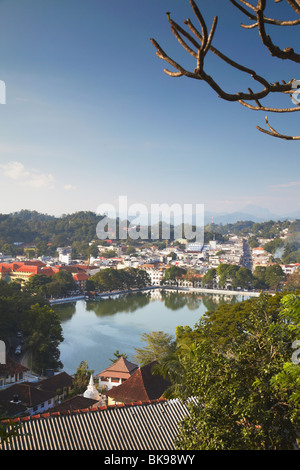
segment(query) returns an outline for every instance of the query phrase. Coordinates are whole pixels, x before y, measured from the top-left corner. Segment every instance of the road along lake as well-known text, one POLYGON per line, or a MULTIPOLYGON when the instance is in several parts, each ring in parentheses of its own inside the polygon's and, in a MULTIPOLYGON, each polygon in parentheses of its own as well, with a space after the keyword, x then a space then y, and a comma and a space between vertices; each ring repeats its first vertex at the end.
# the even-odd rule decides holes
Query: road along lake
POLYGON ((145 342, 141 341, 142 334, 154 331, 161 331, 175 336, 176 327, 186 325, 193 328, 207 310, 215 310, 220 303, 236 303, 247 299, 246 297, 233 295, 205 295, 198 293, 152 290, 147 292, 113 296, 95 301, 78 300, 72 303, 53 305, 52 308, 60 314, 64 340, 60 346, 60 359, 63 364, 63 370, 70 374, 74 374, 81 361, 87 361, 89 368, 97 374, 109 366, 116 350, 127 355, 129 360, 134 362, 135 348, 146 346, 145 342))

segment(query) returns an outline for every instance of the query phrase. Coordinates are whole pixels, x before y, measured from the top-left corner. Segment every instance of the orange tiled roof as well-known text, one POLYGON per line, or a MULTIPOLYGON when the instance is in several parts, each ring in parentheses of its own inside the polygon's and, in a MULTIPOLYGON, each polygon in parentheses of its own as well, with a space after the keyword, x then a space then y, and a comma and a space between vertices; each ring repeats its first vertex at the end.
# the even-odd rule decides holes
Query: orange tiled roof
POLYGON ((132 373, 136 371, 138 369, 138 365, 133 363, 132 363, 122 356, 119 359, 109 367, 98 374, 96 375, 99 377, 123 378, 127 379, 128 378, 130 377, 132 373))
POLYGON ((85 273, 78 273, 73 275, 73 279, 76 281, 83 281, 89 279, 89 276, 85 273))

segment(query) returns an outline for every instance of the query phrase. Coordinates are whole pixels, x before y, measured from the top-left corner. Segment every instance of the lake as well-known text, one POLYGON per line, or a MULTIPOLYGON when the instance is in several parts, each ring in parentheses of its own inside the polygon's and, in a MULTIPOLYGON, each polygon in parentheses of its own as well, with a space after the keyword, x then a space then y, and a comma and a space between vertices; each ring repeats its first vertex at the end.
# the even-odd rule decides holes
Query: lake
POLYGON ((220 303, 235 303, 246 299, 241 296, 207 295, 169 291, 152 290, 147 292, 130 294, 94 301, 79 300, 73 303, 56 305, 51 307, 59 314, 61 319, 64 339, 60 346, 60 359, 63 364, 63 370, 70 374, 75 373, 81 361, 87 361, 89 368, 97 374, 109 366, 116 350, 127 355, 130 361, 135 362, 133 356, 137 347, 143 347, 147 344, 141 340, 141 334, 159 330, 174 336, 177 325, 193 327, 207 310, 215 310, 220 303))

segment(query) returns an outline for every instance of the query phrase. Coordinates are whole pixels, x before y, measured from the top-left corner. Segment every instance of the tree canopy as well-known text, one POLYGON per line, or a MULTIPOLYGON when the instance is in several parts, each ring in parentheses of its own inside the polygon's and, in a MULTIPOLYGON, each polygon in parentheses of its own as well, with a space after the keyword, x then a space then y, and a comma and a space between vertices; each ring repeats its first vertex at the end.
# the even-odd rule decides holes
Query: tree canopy
POLYGON ((161 359, 157 371, 173 382, 172 388, 168 391, 167 396, 184 398, 190 411, 190 416, 182 421, 176 445, 178 449, 192 450, 274 450, 293 449, 299 438, 300 424, 299 365, 293 362, 294 346, 300 332, 300 297, 292 294, 270 296, 263 294, 258 298, 252 299, 233 305, 222 305, 214 312, 208 311, 194 328, 177 328, 175 350, 167 352, 161 359))

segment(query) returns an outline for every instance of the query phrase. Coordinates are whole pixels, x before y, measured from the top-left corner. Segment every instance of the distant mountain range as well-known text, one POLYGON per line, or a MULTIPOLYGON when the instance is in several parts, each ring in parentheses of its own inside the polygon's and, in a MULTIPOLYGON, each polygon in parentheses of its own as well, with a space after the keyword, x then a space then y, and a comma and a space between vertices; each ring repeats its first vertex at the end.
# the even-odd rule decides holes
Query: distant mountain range
MULTIPOLYGON (((225 225, 228 224, 232 224, 237 222, 248 221, 256 222, 260 223, 270 221, 275 221, 292 220, 300 219, 300 210, 295 212, 289 213, 283 215, 275 214, 268 209, 253 205, 246 205, 241 211, 237 211, 230 213, 221 212, 221 213, 206 211, 204 205, 204 225, 208 225, 212 223, 225 225)), ((143 216, 143 215, 138 219, 142 226, 147 226, 148 216, 143 216)), ((178 217, 175 216, 172 222, 175 226, 182 222, 182 216, 178 217)), ((133 217, 128 217, 128 220, 132 220, 133 226, 135 218, 133 217)), ((190 220, 188 216, 184 223, 189 224, 190 220)), ((161 218, 166 224, 169 221, 164 217, 161 218)), ((197 219, 195 214, 193 217, 193 224, 197 219)), ((156 224, 158 220, 154 217, 153 223, 156 224)), ((120 220, 124 220, 123 216, 120 220)), ((198 219, 198 221, 202 219, 198 219)))
POLYGON ((242 221, 264 222, 272 220, 274 221, 291 220, 300 219, 300 210, 291 213, 287 213, 284 215, 275 214, 269 211, 268 209, 253 205, 247 205, 240 211, 229 213, 221 213, 205 212, 204 216, 205 220, 204 221, 205 225, 210 223, 221 224, 225 225, 226 224, 242 221))

